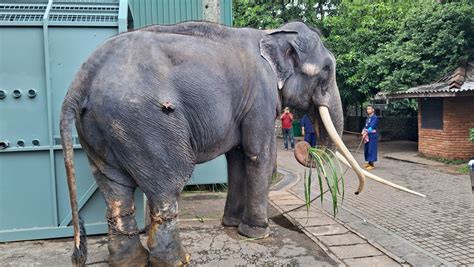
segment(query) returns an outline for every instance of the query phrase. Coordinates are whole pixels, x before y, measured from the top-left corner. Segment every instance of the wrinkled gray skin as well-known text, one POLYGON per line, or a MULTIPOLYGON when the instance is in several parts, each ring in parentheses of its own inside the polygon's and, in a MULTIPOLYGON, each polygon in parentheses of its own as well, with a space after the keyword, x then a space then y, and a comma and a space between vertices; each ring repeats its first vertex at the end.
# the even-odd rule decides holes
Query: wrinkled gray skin
POLYGON ((268 235, 267 198, 270 178, 276 162, 276 147, 274 122, 282 104, 311 113, 319 130, 321 142, 326 142, 324 127, 318 127, 316 106, 323 105, 329 108, 333 122, 338 132, 342 133, 342 109, 338 90, 335 81, 335 58, 322 44, 318 32, 299 22, 289 23, 272 32, 245 28, 238 29, 205 22, 190 22, 169 26, 153 26, 116 36, 106 41, 82 66, 66 96, 62 111, 61 133, 67 148, 70 121, 75 120, 80 141, 88 156, 95 178, 107 202, 107 213, 117 226, 109 226, 109 240, 110 264, 117 265, 145 263, 171 265, 186 261, 179 237, 177 221, 177 200, 196 164, 208 161, 222 154, 226 155, 228 162, 228 193, 222 225, 236 227, 243 236, 262 238, 268 235), (133 193, 136 187, 141 188, 149 200, 152 222, 148 238, 149 259, 137 236, 130 238, 116 232, 132 232, 137 230, 135 219, 129 213, 134 210, 133 193), (161 103, 171 102, 173 109, 164 111, 161 103))

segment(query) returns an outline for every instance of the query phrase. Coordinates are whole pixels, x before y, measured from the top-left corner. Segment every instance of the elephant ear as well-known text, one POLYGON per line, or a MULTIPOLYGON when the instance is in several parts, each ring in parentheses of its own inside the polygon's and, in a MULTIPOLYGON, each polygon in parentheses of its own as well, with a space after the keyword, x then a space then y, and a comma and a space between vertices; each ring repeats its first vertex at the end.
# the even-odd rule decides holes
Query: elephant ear
POLYGON ((299 34, 295 31, 275 30, 264 36, 260 41, 260 54, 270 65, 277 78, 278 89, 282 89, 286 80, 295 72, 295 65, 297 61, 297 54, 293 46, 299 34))

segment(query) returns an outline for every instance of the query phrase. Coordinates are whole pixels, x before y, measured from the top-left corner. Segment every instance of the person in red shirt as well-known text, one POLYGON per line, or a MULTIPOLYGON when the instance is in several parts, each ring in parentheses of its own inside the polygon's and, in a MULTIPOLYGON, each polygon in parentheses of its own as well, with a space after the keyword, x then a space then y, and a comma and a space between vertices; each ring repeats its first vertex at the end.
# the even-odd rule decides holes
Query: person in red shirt
POLYGON ((288 138, 290 141, 291 145, 291 149, 294 150, 294 138, 292 128, 293 116, 294 115, 290 112, 288 107, 285 107, 284 111, 280 118, 282 122, 282 129, 284 141, 285 150, 288 150, 288 138))

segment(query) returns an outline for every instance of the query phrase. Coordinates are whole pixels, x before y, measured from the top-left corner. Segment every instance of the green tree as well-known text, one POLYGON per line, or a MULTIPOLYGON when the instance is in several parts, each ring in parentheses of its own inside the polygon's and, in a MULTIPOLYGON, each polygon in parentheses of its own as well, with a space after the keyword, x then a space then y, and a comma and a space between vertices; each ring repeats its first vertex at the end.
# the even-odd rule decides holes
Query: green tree
POLYGON ((395 38, 395 33, 398 31, 400 22, 408 8, 406 5, 397 5, 385 3, 381 1, 373 4, 365 4, 349 1, 343 1, 338 7, 336 14, 328 17, 324 20, 322 29, 326 39, 326 44, 335 55, 337 62, 337 79, 342 99, 345 104, 361 103, 365 101, 368 95, 374 95, 377 91, 377 79, 374 79, 372 70, 365 63, 368 57, 376 53, 380 46, 384 44, 389 43, 395 38))
POLYGON ((466 2, 457 3, 452 2, 444 4, 426 4, 410 9, 402 23, 393 40, 380 47, 375 54, 369 57, 364 63, 364 67, 378 75, 375 89, 389 92, 402 91, 414 86, 433 82, 451 73, 460 63, 465 62, 474 56, 474 6, 466 2))
MULTIPOLYGON (((233 1, 234 26, 239 27, 249 27, 253 28, 262 29, 276 28, 280 26, 284 21, 278 17, 278 9, 273 4, 269 3, 259 3, 251 1, 241 1, 233 1)), ((282 5, 275 5, 278 7, 282 8, 282 5)))
MULTIPOLYGON (((292 1, 285 0, 277 1, 256 1, 236 0, 234 4, 235 26, 265 29, 278 27, 286 21, 300 20, 321 29, 324 35, 323 40, 327 47, 335 54, 337 62, 337 79, 343 103, 348 104, 362 103, 379 91, 401 91, 413 86, 432 82, 446 75, 457 67, 460 62, 473 59, 474 49, 474 8, 470 0, 453 1, 445 0, 441 5, 434 0, 417 0, 411 1, 393 0, 389 1, 383 0, 342 0, 338 1, 322 0, 292 1)), ((414 106, 408 102, 402 102, 392 108, 402 107, 406 110, 413 110, 414 106)))
POLYGON ((291 0, 269 1, 234 0, 233 2, 234 26, 239 27, 249 27, 261 29, 265 29, 276 28, 282 25, 283 23, 296 20, 305 22, 312 25, 320 25, 321 21, 324 17, 333 13, 339 0, 304 0, 297 1, 291 0))
POLYGON ((376 1, 369 4, 365 1, 343 1, 338 7, 336 14, 328 17, 323 21, 323 32, 327 36, 326 43, 335 54, 337 61, 337 75, 342 97, 345 103, 362 102, 379 91, 401 91, 414 86, 432 82, 446 75, 457 67, 460 62, 465 61, 474 54, 474 20, 474 7, 467 1, 453 1, 443 4, 439 4, 434 1, 394 1, 390 4, 385 1, 376 1))

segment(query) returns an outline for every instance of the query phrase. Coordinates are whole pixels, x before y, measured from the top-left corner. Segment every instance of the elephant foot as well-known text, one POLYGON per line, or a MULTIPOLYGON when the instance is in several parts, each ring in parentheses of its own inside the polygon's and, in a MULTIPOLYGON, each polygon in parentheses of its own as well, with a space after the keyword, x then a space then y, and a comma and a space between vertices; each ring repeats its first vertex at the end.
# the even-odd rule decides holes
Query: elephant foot
POLYGON ((154 267, 167 267, 184 266, 189 264, 190 262, 191 256, 188 252, 187 254, 183 248, 180 253, 176 254, 172 253, 168 253, 159 255, 150 255, 149 262, 149 266, 154 267))
POLYGON ((152 222, 148 234, 148 246, 150 250, 149 264, 153 267, 170 267, 187 265, 190 261, 190 254, 187 253, 183 247, 179 235, 179 229, 178 225, 177 214, 172 214, 165 217, 161 214, 156 214, 151 216, 152 222))
POLYGON ((241 222, 242 222, 241 218, 239 218, 227 216, 224 215, 222 219, 221 224, 226 227, 238 227, 241 222))
POLYGON ((268 226, 263 227, 259 226, 251 226, 242 222, 238 225, 238 230, 239 234, 250 238, 261 239, 268 237, 270 234, 270 230, 268 226))
POLYGON ((142 246, 138 238, 135 240, 130 240, 133 242, 128 246, 127 246, 126 250, 122 250, 122 253, 114 253, 110 258, 108 262, 110 267, 123 267, 127 266, 140 267, 144 267, 148 266, 148 261, 149 255, 148 251, 142 246))

